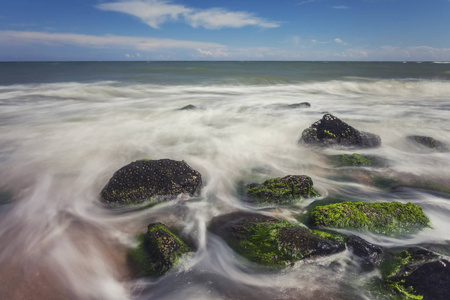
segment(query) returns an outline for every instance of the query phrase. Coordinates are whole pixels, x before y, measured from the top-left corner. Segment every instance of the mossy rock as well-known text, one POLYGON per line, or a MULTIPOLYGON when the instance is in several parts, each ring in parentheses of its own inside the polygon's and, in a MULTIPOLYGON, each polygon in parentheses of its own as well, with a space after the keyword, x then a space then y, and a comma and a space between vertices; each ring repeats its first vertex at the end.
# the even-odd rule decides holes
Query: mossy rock
POLYGON ((438 254, 419 247, 413 247, 403 251, 399 255, 395 257, 394 262, 390 267, 387 276, 385 276, 387 286, 394 292, 403 296, 407 299, 441 300, 448 299, 450 292, 450 263, 448 259, 438 254))
POLYGON ((406 137, 408 140, 420 145, 423 147, 433 150, 440 151, 445 152, 443 151, 448 151, 448 149, 446 145, 440 141, 428 136, 422 136, 415 135, 411 136, 406 137))
POLYGON ((224 238, 231 248, 248 260, 259 264, 274 267, 286 266, 291 264, 296 261, 310 257, 330 255, 345 250, 345 246, 343 242, 323 238, 320 232, 313 232, 308 229, 288 222, 284 220, 262 215, 251 213, 237 212, 217 217, 212 220, 210 228, 212 232, 224 238))
POLYGON ((138 247, 130 252, 130 258, 138 271, 138 275, 143 276, 161 276, 178 263, 187 253, 191 251, 190 247, 184 243, 181 239, 174 234, 164 225, 159 223, 148 224, 148 228, 147 232, 139 237, 139 243, 138 247))
POLYGON ((421 229, 429 226, 429 219, 424 215, 421 207, 415 204, 410 203, 404 204, 398 202, 382 203, 347 202, 316 207, 310 214, 309 222, 312 226, 351 229, 358 229, 367 230, 391 236, 416 233, 421 229))
POLYGON ((366 166, 370 167, 379 166, 383 165, 379 158, 372 156, 365 156, 355 153, 352 154, 335 155, 331 156, 330 155, 330 160, 331 164, 337 167, 349 167, 366 166))
POLYGON ((261 184, 254 183, 246 186, 246 194, 249 200, 249 201, 261 204, 269 203, 272 204, 283 204, 292 202, 299 199, 320 196, 313 188, 313 181, 309 176, 303 175, 289 175, 284 177, 270 179, 261 184))
POLYGON ((129 164, 116 171, 113 176, 102 190, 100 194, 103 201, 110 204, 117 205, 121 205, 138 204, 144 202, 149 202, 156 203, 166 200, 176 198, 179 194, 184 194, 192 196, 200 192, 202 184, 202 178, 200 173, 189 166, 186 162, 167 159, 156 160, 142 159, 129 164))
POLYGON ((381 146, 381 141, 380 137, 374 134, 365 132, 361 132, 331 114, 325 114, 322 118, 303 131, 299 143, 315 146, 326 146, 324 147, 335 146, 354 147, 363 148, 372 148, 381 146))

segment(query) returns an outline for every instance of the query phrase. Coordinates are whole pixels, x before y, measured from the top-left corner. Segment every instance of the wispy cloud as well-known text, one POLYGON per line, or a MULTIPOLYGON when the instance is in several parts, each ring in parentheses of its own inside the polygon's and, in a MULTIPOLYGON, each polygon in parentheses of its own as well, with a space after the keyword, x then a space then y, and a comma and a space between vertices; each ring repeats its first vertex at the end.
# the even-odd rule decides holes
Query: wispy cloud
POLYGON ((0 31, 0 42, 3 46, 14 45, 28 45, 32 44, 54 46, 61 46, 68 45, 95 48, 108 47, 112 46, 116 47, 137 49, 143 51, 150 51, 160 49, 169 49, 174 48, 193 49, 195 50, 199 48, 208 49, 217 49, 224 48, 224 46, 216 43, 202 42, 183 40, 163 39, 143 37, 134 37, 109 35, 101 36, 80 34, 64 33, 33 32, 27 31, 0 31))
POLYGON ((302 1, 296 4, 298 6, 304 5, 307 4, 318 1, 316 0, 305 0, 303 1, 302 1))
POLYGON ((350 7, 344 5, 341 5, 337 6, 332 6, 333 9, 350 9, 350 7))
POLYGON ((121 0, 116 2, 97 4, 97 8, 102 10, 119 12, 131 15, 140 19, 148 25, 154 28, 159 28, 160 25, 169 21, 181 21, 185 22, 193 27, 203 27, 209 29, 218 29, 226 27, 233 28, 238 28, 246 26, 254 26, 266 28, 270 28, 279 27, 279 23, 265 20, 247 12, 235 12, 220 8, 200 9, 192 8, 162 0, 121 0))
POLYGON ((335 38, 334 41, 335 43, 343 45, 347 45, 347 43, 346 43, 342 40, 338 38, 335 38))

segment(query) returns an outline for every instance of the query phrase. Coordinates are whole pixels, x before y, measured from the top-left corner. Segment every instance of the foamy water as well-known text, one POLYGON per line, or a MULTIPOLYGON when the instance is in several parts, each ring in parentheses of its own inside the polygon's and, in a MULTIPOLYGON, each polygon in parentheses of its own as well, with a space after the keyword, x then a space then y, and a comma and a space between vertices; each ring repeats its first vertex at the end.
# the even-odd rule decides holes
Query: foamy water
POLYGON ((263 270, 243 260, 219 238, 208 232, 207 226, 214 216, 237 210, 263 211, 298 223, 309 204, 330 197, 350 200, 411 202, 420 205, 434 226, 410 238, 398 239, 359 232, 363 238, 386 247, 403 247, 432 244, 447 245, 450 239, 450 200, 445 195, 424 190, 405 188, 389 192, 365 184, 335 180, 335 170, 328 165, 324 155, 356 152, 356 150, 330 149, 320 151, 297 144, 301 132, 328 111, 358 129, 381 135, 382 148, 357 151, 382 157, 389 165, 380 169, 362 168, 388 174, 410 174, 448 184, 450 177, 450 154, 426 151, 404 139, 408 135, 428 135, 450 144, 450 83, 447 79, 369 78, 349 76, 328 80, 252 84, 252 80, 230 83, 230 79, 209 83, 162 84, 109 80, 22 83, 0 85, 0 187, 3 201, 0 210, 0 264, 7 267, 0 274, 0 280, 5 280, 4 290, 13 298, 46 299, 237 299, 389 299, 374 282, 381 278, 378 271, 362 273, 348 251, 322 259, 311 259, 277 272, 263 270), (180 199, 145 210, 112 210, 99 203, 99 192, 116 170, 140 158, 184 160, 203 175, 204 186, 201 196, 193 199, 180 199), (157 221, 180 228, 182 235, 197 245, 197 250, 172 271, 158 279, 132 279, 126 263, 126 250, 136 245, 135 235, 145 231, 146 224, 157 221), (276 209, 253 207, 241 201, 237 188, 239 181, 258 181, 291 174, 309 174, 322 197, 276 209), (283 105, 309 101, 311 108, 286 109, 283 105), (197 110, 182 111, 178 109, 189 104, 197 106, 197 110))

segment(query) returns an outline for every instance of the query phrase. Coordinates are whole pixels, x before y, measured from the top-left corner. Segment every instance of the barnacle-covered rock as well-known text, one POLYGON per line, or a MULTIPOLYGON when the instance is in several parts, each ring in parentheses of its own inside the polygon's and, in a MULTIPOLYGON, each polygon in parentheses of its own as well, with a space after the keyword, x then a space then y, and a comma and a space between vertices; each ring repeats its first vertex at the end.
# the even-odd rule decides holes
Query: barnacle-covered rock
POLYGON ((348 147, 371 148, 378 147, 381 145, 381 141, 380 137, 374 134, 365 132, 361 132, 331 114, 325 114, 321 120, 319 120, 303 131, 299 142, 309 145, 330 146, 344 146, 348 147))
POLYGON ((100 194, 102 200, 108 203, 117 205, 134 204, 151 201, 156 203, 160 201, 176 198, 179 194, 184 194, 192 196, 200 191, 202 184, 202 178, 200 173, 192 168, 184 161, 176 161, 168 159, 155 160, 143 159, 131 163, 116 171, 113 176, 102 190, 100 194))

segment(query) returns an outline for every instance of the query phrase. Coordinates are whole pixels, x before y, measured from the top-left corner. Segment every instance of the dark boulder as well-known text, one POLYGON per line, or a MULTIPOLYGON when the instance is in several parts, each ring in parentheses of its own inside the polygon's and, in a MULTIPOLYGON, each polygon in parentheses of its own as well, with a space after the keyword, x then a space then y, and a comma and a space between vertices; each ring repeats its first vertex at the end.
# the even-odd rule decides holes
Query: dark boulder
POLYGON ((302 135, 299 142, 309 145, 330 146, 340 146, 364 148, 372 148, 381 146, 381 141, 380 137, 374 134, 365 132, 361 132, 334 116, 330 114, 325 114, 322 119, 316 122, 302 132, 302 135))
POLYGON ((313 189, 313 181, 309 176, 303 175, 290 175, 283 177, 270 179, 261 184, 254 183, 246 186, 246 194, 250 201, 260 203, 264 203, 281 204, 291 202, 303 198, 318 196, 317 192, 313 189))
POLYGON ((184 257, 191 249, 164 225, 159 223, 148 224, 148 230, 142 237, 139 246, 131 252, 131 258, 133 263, 139 271, 139 275, 146 276, 158 276, 162 275, 178 263, 180 259, 184 257))
POLYGON ((415 136, 408 136, 407 139, 415 143, 432 150, 440 151, 444 152, 448 150, 447 146, 443 143, 431 137, 427 136, 419 136, 413 135, 415 136))
POLYGON ((442 256, 422 248, 414 247, 406 250, 401 253, 393 267, 393 273, 387 279, 388 285, 395 291, 411 298, 418 299, 422 296, 424 300, 431 299, 435 300, 448 299, 450 294, 450 261, 442 256))
POLYGON ((192 168, 183 161, 176 161, 168 159, 163 159, 159 160, 138 160, 127 165, 115 172, 113 176, 102 190, 100 194, 102 200, 108 203, 119 205, 141 203, 147 201, 157 202, 175 198, 181 194, 186 194, 192 196, 200 191, 202 184, 201 174, 192 168))
POLYGON ((296 261, 306 258, 330 255, 345 250, 345 246, 343 242, 322 238, 319 234, 281 219, 252 213, 235 212, 217 217, 212 220, 210 228, 212 232, 220 236, 238 253, 250 261, 261 264, 271 266, 284 266, 289 265, 296 261))
POLYGON ((372 265, 378 266, 381 264, 383 251, 382 252, 382 248, 367 241, 355 235, 348 236, 347 243, 348 249, 355 255, 361 258, 363 265, 368 266, 374 266, 372 265))

